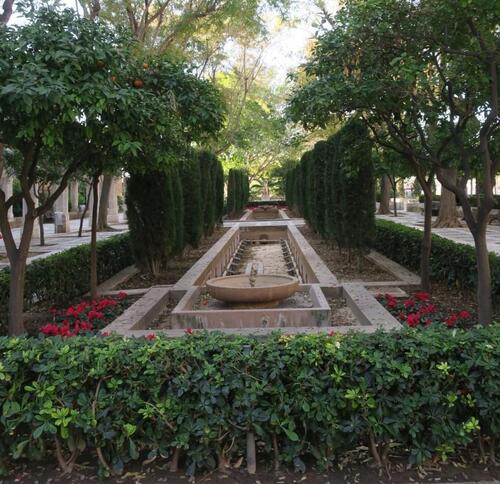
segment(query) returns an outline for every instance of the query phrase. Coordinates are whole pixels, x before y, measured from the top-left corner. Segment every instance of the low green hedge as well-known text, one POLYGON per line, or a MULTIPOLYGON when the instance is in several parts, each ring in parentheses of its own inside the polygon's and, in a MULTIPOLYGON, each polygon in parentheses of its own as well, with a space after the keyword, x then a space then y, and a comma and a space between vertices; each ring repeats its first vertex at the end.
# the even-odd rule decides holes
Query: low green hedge
MULTIPOLYGON (((27 309, 36 302, 40 302, 57 305, 64 305, 88 292, 90 288, 90 244, 81 245, 33 262, 28 265, 26 274, 25 291, 25 308, 27 309)), ((128 234, 122 234, 97 242, 98 262, 98 274, 99 282, 102 282, 129 265, 134 264, 131 254, 128 234)), ((9 270, 2 270, 0 274, 0 334, 6 334, 6 318, 9 294, 9 270)))
MULTIPOLYGON (((443 281, 452 286, 472 290, 476 290, 477 280, 477 267, 474 247, 464 244, 457 243, 437 235, 432 235, 432 246, 430 262, 432 278, 443 281)), ((393 222, 377 219, 376 224, 376 235, 374 248, 378 251, 391 259, 412 270, 418 271, 420 263, 420 254, 423 231, 393 222)), ((490 252, 490 258, 492 277, 492 289, 495 300, 500 300, 500 256, 490 252)))
POLYGON ((444 459, 468 445, 476 445, 481 438, 488 453, 488 442, 500 436, 500 325, 463 331, 440 328, 369 334, 284 336, 275 334, 268 338, 230 337, 215 333, 201 333, 174 339, 157 338, 153 340, 117 337, 31 338, 0 338, 0 452, 6 466, 20 458, 44 461, 54 458, 55 445, 60 445, 62 456, 69 462, 70 458, 100 461, 102 473, 121 472, 129 461, 171 457, 176 448, 181 449, 181 459, 188 474, 245 456, 247 431, 254 431, 261 456, 266 456, 266 466, 276 452, 281 462, 301 469, 312 458, 319 467, 326 467, 345 453, 371 441, 382 457, 390 447, 406 453, 411 464, 438 457, 444 459))

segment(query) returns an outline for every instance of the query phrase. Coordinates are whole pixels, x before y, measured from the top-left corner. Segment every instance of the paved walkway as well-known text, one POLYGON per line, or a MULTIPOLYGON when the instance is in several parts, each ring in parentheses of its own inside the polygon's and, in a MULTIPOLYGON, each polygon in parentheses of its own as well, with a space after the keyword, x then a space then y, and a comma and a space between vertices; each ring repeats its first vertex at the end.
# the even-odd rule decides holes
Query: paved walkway
MULTIPOLYGON (((88 223, 88 218, 84 222, 84 228, 82 237, 78 237, 79 220, 71 220, 71 232, 58 234, 54 234, 54 223, 44 224, 45 238, 46 246, 40 246, 38 238, 33 238, 30 249, 30 256, 28 259, 28 264, 34 260, 46 257, 52 254, 80 245, 90 243, 90 229, 88 223)), ((119 233, 127 232, 128 226, 123 219, 123 214, 120 214, 120 223, 116 224, 111 224, 113 231, 97 232, 97 239, 100 240, 108 238, 119 233)), ((6 255, 4 240, 0 240, 0 269, 9 265, 6 255)), ((22 228, 15 228, 13 231, 16 242, 19 242, 22 228)))
MULTIPOLYGON (((474 244, 473 238, 464 221, 464 228, 432 228, 433 233, 458 243, 467 244, 473 246, 474 244)), ((424 224, 424 218, 422 214, 414 212, 404 212, 399 212, 397 217, 389 215, 377 215, 378 218, 387 220, 418 229, 423 230, 424 224)), ((487 231, 487 244, 490 251, 500 255, 500 225, 489 225, 487 231)))

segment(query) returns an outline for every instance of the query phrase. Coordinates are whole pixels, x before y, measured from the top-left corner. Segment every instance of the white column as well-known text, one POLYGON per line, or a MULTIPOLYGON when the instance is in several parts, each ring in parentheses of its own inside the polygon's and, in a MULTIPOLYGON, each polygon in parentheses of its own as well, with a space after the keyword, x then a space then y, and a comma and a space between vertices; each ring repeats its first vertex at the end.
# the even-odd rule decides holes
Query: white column
POLYGON ((54 204, 54 229, 55 233, 65 233, 70 232, 70 220, 68 206, 68 199, 69 191, 67 187, 56 200, 54 204))
POLYGON ((74 212, 79 212, 79 182, 77 181, 72 181, 69 186, 70 190, 70 199, 71 211, 74 212))
POLYGON ((117 177, 113 177, 110 188, 108 208, 108 224, 113 224, 119 223, 119 210, 118 201, 117 186, 121 181, 121 179, 117 177))
MULTIPOLYGON (((13 192, 13 178, 5 174, 0 178, 0 187, 3 191, 5 194, 5 199, 7 200, 12 196, 13 192)), ((11 222, 14 218, 13 213, 13 208, 11 207, 8 212, 8 218, 11 222)))

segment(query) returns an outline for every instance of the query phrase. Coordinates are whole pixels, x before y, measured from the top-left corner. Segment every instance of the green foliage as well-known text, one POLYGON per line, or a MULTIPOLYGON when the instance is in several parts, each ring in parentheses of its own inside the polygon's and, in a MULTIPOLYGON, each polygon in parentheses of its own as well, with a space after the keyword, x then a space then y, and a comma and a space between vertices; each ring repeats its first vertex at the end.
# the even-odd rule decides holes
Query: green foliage
POLYGON ((248 202, 250 191, 247 171, 234 168, 230 169, 228 174, 227 197, 227 213, 233 216, 241 213, 241 212, 246 206, 248 202))
POLYGON ((313 150, 303 154, 300 164, 290 170, 287 175, 286 190, 287 202, 295 210, 302 214, 310 226, 324 237, 335 240, 339 246, 358 251, 363 251, 371 245, 374 234, 375 205, 374 192, 374 172, 371 154, 372 145, 365 127, 359 120, 352 120, 337 133, 327 140, 316 143, 313 150))
MULTIPOLYGON (((477 286, 477 272, 476 259, 474 247, 464 244, 460 244, 441 237, 437 235, 433 235, 430 261, 431 275, 434 279, 443 281, 449 285, 464 289, 475 290, 477 286)), ((374 242, 374 248, 381 253, 412 270, 418 270, 422 238, 422 231, 389 221, 383 220, 376 220, 376 236, 374 242)), ((495 300, 500 302, 500 257, 494 253, 489 254, 492 277, 492 293, 495 300)))
POLYGON ((372 145, 366 127, 361 121, 353 120, 344 126, 338 134, 340 138, 339 157, 339 168, 337 186, 341 195, 339 211, 342 217, 342 234, 340 238, 342 245, 350 249, 362 251, 370 247, 373 240, 375 228, 375 180, 372 159, 372 145))
POLYGON ((182 178, 184 206, 184 234, 185 242, 196 249, 203 235, 203 215, 202 194, 200 165, 197 156, 194 152, 190 152, 184 161, 182 168, 182 178))
POLYGON ((216 211, 217 223, 222 223, 222 218, 224 214, 224 172, 222 164, 219 160, 216 164, 216 175, 215 173, 216 181, 216 211))
MULTIPOLYGON (((35 304, 58 305, 64 305, 73 299, 80 297, 90 290, 89 280, 90 269, 89 265, 90 253, 90 246, 85 244, 64 251, 32 262, 27 267, 25 285, 25 303, 27 310, 35 304)), ((98 265, 98 281, 102 282, 133 263, 130 247, 130 239, 128 234, 115 236, 97 243, 98 265)), ((5 269, 0 272, 0 334, 5 334, 7 330, 6 316, 9 296, 9 270, 5 269)))
POLYGON ((142 269, 156 274, 164 270, 170 257, 176 248, 177 236, 174 189, 174 181, 172 175, 164 171, 152 171, 142 174, 131 174, 127 184, 126 196, 127 216, 129 227, 132 250, 137 265, 142 269))
MULTIPOLYGON (((276 334, 264 339, 207 333, 170 339, 76 337, 68 339, 0 338, 0 405, 3 411, 0 421, 0 448, 7 464, 20 459, 53 459, 56 436, 65 455, 79 448, 87 456, 96 454, 97 448, 114 472, 123 472, 127 463, 162 457, 168 459, 178 447, 189 474, 216 467, 219 452, 229 461, 246 454, 246 431, 254 431, 262 454, 271 457, 275 438, 279 459, 285 464, 305 467, 304 460, 325 469, 348 452, 369 444, 370 435, 380 450, 390 444, 404 451, 410 464, 463 454, 462 447, 477 445, 478 436, 494 439, 500 437, 500 325, 466 331, 437 328, 423 330, 407 329, 391 333, 355 333, 344 336, 311 335, 287 336, 276 334)), ((103 477, 110 471, 101 469, 103 477)))
POLYGON ((203 225, 205 235, 211 235, 221 218, 220 212, 221 208, 221 196, 223 199, 223 184, 221 184, 221 176, 222 166, 220 161, 213 153, 206 151, 200 151, 198 157, 201 174, 201 186, 203 213, 203 225))
POLYGON ((173 206, 173 212, 175 215, 175 240, 173 250, 173 254, 181 254, 185 246, 185 240, 184 236, 185 230, 185 216, 189 217, 189 213, 185 214, 184 209, 184 204, 183 185, 179 169, 176 168, 175 170, 171 170, 172 186, 172 192, 174 205, 173 206))

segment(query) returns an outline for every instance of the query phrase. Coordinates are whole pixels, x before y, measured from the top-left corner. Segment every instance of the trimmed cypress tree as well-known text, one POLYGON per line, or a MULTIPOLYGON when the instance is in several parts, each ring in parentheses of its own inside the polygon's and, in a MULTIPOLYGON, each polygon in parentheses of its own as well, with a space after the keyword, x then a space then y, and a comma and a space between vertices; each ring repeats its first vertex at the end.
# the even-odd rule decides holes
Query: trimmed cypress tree
POLYGON ((210 235, 213 233, 216 223, 216 187, 217 167, 218 161, 214 154, 207 151, 202 151, 198 153, 198 157, 201 174, 201 186, 203 217, 203 231, 205 235, 210 235))
POLYGON ((311 195, 314 199, 314 218, 315 228, 324 238, 326 235, 326 184, 325 178, 326 166, 331 147, 327 141, 320 141, 315 144, 313 151, 313 176, 314 180, 313 187, 313 192, 311 195))
POLYGON ((216 169, 215 186, 215 193, 216 211, 215 209, 216 217, 216 222, 221 224, 224 213, 224 173, 223 169, 222 164, 217 157, 216 169))
POLYGON ((177 168, 171 170, 173 203, 173 210, 175 217, 175 238, 173 246, 173 254, 180 254, 184 251, 185 243, 184 234, 185 230, 184 209, 184 200, 182 182, 180 172, 177 168))
POLYGON ((132 250, 136 263, 141 270, 148 271, 156 275, 165 270, 170 255, 172 251, 175 239, 175 220, 171 217, 173 202, 171 178, 165 173, 160 171, 152 171, 146 173, 132 174, 128 180, 125 200, 132 250))
POLYGON ((369 138, 367 128, 360 120, 354 119, 344 126, 341 131, 340 149, 342 160, 342 165, 339 171, 342 179, 342 191, 343 245, 359 253, 367 250, 373 242, 375 231, 375 201, 374 197, 375 183, 374 169, 372 159, 372 143, 369 138))
POLYGON ((235 169, 230 169, 228 175, 227 198, 227 213, 231 215, 237 215, 244 209, 248 202, 249 194, 249 184, 248 175, 245 170, 235 169))
POLYGON ((235 194, 236 192, 235 187, 236 177, 235 170, 230 169, 228 173, 227 190, 227 195, 226 210, 229 215, 235 213, 235 194))
POLYGON ((304 153, 301 159, 304 188, 303 191, 303 215, 305 219, 312 228, 316 231, 315 214, 314 180, 314 174, 313 172, 314 162, 312 150, 304 153))
POLYGON ((183 200, 184 200, 184 235, 185 243, 190 245, 194 248, 197 248, 203 235, 203 210, 202 199, 201 178, 200 165, 197 156, 194 152, 190 152, 184 161, 182 168, 183 200))

